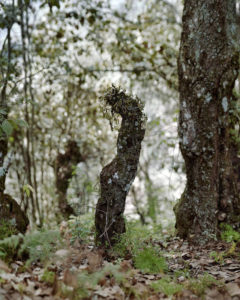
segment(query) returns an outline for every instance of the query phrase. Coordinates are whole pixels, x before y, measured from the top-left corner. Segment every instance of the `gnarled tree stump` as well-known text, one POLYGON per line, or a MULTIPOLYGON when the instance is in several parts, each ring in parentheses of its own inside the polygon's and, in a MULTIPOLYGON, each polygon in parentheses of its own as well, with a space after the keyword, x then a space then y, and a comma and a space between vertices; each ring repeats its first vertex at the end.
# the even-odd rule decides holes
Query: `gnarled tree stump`
POLYGON ((121 127, 120 128, 117 141, 117 154, 110 164, 106 165, 101 172, 100 177, 100 189, 101 187, 100 197, 97 204, 95 216, 96 236, 96 242, 106 247, 110 247, 116 242, 119 235, 125 232, 125 224, 123 215, 125 207, 125 201, 129 190, 135 178, 139 161, 141 147, 141 143, 144 137, 146 118, 143 112, 143 106, 139 99, 125 94, 125 92, 113 86, 105 95, 104 98, 106 104, 111 106, 113 113, 118 114, 122 117, 121 127))

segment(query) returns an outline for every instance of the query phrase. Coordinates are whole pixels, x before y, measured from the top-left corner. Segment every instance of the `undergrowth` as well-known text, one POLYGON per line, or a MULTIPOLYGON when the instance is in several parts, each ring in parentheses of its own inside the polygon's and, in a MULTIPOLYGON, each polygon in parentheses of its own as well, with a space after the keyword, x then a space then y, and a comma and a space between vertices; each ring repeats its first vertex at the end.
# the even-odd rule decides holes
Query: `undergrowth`
POLYGON ((161 255, 159 247, 158 247, 152 242, 154 237, 156 234, 160 235, 160 231, 159 227, 155 227, 150 229, 146 226, 142 226, 139 222, 128 222, 126 232, 120 237, 118 242, 114 246, 113 251, 115 255, 121 258, 125 258, 127 256, 131 256, 133 260, 135 267, 146 273, 161 273, 167 271, 167 264, 164 257, 161 255))
POLYGON ((203 276, 197 279, 193 279, 189 281, 186 287, 199 297, 203 297, 204 293, 205 293, 206 289, 215 286, 222 286, 223 284, 222 282, 217 280, 212 276, 209 274, 205 273, 203 276))
POLYGON ((147 273, 151 273, 155 274, 164 272, 168 269, 166 261, 164 257, 159 255, 156 250, 152 247, 148 248, 146 248, 138 251, 133 259, 134 265, 137 269, 139 269, 143 272, 147 273))
POLYGON ((222 230, 221 235, 221 239, 229 243, 234 242, 240 242, 240 233, 234 230, 231 225, 223 223, 222 225, 221 223, 221 228, 222 230))
POLYGON ((116 283, 120 285, 125 284, 126 280, 125 274, 120 271, 120 267, 119 265, 115 265, 111 263, 106 264, 103 269, 93 273, 89 273, 85 271, 82 272, 78 274, 77 279, 77 283, 74 284, 74 288, 70 288, 62 282, 60 289, 60 295, 74 300, 81 299, 88 297, 91 295, 91 291, 98 285, 100 284, 107 279, 111 279, 112 283, 116 283))
POLYGON ((71 237, 70 241, 72 245, 76 240, 80 243, 87 243, 94 240, 94 219, 92 215, 86 214, 88 215, 75 216, 71 216, 71 217, 68 222, 69 228, 71 233, 71 237))
POLYGON ((19 253, 21 255, 25 253, 29 254, 29 258, 27 261, 28 265, 34 262, 38 262, 44 263, 52 257, 52 256, 61 245, 62 243, 61 239, 60 232, 56 230, 44 230, 40 231, 35 231, 26 235, 25 236, 20 248, 19 253))
POLYGON ((6 238, 11 236, 12 235, 17 234, 18 231, 17 231, 15 223, 12 221, 11 220, 9 221, 2 219, 4 220, 0 220, 0 240, 2 240, 6 238))
POLYGON ((7 262, 11 262, 13 259, 17 258, 18 252, 20 245, 21 242, 23 241, 24 237, 22 234, 17 234, 19 235, 12 235, 9 237, 7 237, 2 240, 0 240, 0 259, 1 259, 7 262))
POLYGON ((43 230, 41 231, 34 231, 25 235, 20 234, 11 236, 4 239, 0 241, 0 259, 1 259, 7 262, 10 262, 16 258, 23 259, 27 258, 27 266, 34 262, 39 262, 44 263, 51 258, 54 252, 60 247, 62 242, 61 237, 59 231, 55 230, 43 230))
POLYGON ((155 292, 160 292, 164 294, 169 297, 174 295, 182 291, 184 287, 182 285, 175 282, 169 277, 166 276, 166 277, 152 283, 152 285, 151 285, 155 292))

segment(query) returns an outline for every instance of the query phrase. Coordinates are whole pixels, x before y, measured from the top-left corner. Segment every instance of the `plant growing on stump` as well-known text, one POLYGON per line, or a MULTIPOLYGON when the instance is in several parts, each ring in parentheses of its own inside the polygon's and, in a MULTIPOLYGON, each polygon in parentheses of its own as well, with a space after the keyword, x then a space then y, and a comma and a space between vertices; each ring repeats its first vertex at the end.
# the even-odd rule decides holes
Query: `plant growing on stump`
POLYGON ((117 142, 117 154, 110 164, 106 165, 101 172, 100 177, 100 197, 97 204, 95 216, 96 236, 96 242, 103 246, 110 247, 116 242, 119 235, 125 232, 125 224, 123 215, 125 207, 125 201, 129 190, 135 178, 137 170, 141 148, 141 143, 144 137, 145 131, 146 118, 143 112, 143 105, 139 99, 128 95, 122 90, 113 86, 106 93, 103 98, 107 105, 110 106, 113 114, 118 114, 122 117, 121 128, 120 126, 117 142))
POLYGON ((190 239, 196 243, 205 243, 217 235, 219 222, 223 221, 231 224, 240 213, 240 203, 237 191, 237 182, 232 162, 231 151, 233 144, 231 140, 231 111, 234 107, 236 99, 233 94, 233 87, 238 74, 239 66, 239 45, 237 41, 236 8, 236 0, 198 0, 184 0, 183 27, 178 64, 180 103, 179 133, 181 150, 186 166, 187 181, 185 190, 179 202, 175 208, 177 232, 179 236, 190 239))

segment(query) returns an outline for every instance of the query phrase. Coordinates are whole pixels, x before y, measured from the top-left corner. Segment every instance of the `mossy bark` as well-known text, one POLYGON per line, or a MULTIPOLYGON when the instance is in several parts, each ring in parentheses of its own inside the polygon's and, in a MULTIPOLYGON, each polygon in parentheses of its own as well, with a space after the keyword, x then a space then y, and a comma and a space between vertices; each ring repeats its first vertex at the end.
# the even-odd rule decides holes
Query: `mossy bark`
POLYGON ((124 212, 126 197, 133 181, 134 181, 137 170, 141 148, 141 143, 144 137, 145 131, 145 126, 146 118, 143 112, 143 107, 139 99, 126 95, 125 92, 114 87, 112 87, 105 95, 104 97, 106 104, 111 106, 112 112, 121 115, 122 119, 117 141, 117 154, 110 164, 106 165, 101 172, 100 177, 100 197, 97 204, 95 216, 96 236, 96 242, 105 247, 110 247, 116 242, 119 235, 125 232, 124 212))
POLYGON ((79 163, 83 161, 83 159, 76 141, 71 140, 67 144, 64 154, 59 153, 56 159, 55 164, 56 187, 58 202, 58 206, 60 211, 64 218, 68 218, 71 215, 75 215, 73 208, 68 204, 67 197, 67 190, 69 186, 70 181, 73 176, 73 168, 79 163))
POLYGON ((231 157, 231 149, 232 145, 230 133, 231 129, 230 112, 236 100, 232 92, 239 68, 238 61, 239 56, 236 26, 236 4, 234 0, 198 0, 184 0, 183 27, 178 64, 180 103, 179 133, 181 150, 186 166, 187 181, 185 190, 179 202, 175 208, 177 232, 179 236, 190 239, 197 243, 204 243, 217 236, 219 221, 231 222, 240 212, 239 196, 236 189, 237 184, 231 157))

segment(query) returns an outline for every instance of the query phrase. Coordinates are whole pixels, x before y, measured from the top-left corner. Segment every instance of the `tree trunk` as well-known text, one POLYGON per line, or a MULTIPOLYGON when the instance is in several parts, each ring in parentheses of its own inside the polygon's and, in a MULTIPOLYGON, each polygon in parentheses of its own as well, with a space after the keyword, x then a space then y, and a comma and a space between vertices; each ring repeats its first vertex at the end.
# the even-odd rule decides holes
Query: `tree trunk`
POLYGON ((180 112, 179 127, 180 147, 186 166, 187 181, 185 190, 179 202, 175 208, 177 233, 182 237, 190 239, 197 243, 204 243, 217 236, 219 221, 230 222, 234 221, 240 213, 240 206, 236 178, 231 158, 231 150, 232 144, 230 134, 232 124, 230 118, 230 114, 236 100, 232 92, 239 68, 238 61, 239 55, 236 37, 236 4, 234 0, 184 0, 183 29, 178 64, 180 99, 180 112))
POLYGON ((78 146, 76 141, 69 140, 64 154, 59 153, 56 159, 55 163, 56 185, 57 194, 58 202, 58 206, 60 211, 64 217, 64 218, 68 218, 70 215, 74 215, 75 213, 72 207, 68 204, 67 197, 67 190, 69 186, 69 183, 73 175, 73 169, 76 165, 84 160, 81 154, 78 146))
POLYGON ((100 183, 101 189, 100 198, 97 204, 95 216, 96 236, 96 242, 105 247, 110 247, 116 242, 119 235, 125 232, 125 224, 123 215, 125 207, 125 200, 132 183, 135 178, 139 161, 141 147, 141 143, 144 137, 145 131, 145 124, 146 120, 140 100, 127 95, 122 91, 112 86, 112 89, 107 92, 104 99, 107 105, 110 105, 112 109, 112 113, 120 114, 122 118, 121 129, 120 127, 117 143, 117 154, 111 163, 104 167, 100 175, 100 183))
MULTIPOLYGON (((3 197, 4 192, 5 188, 5 185, 6 171, 4 167, 4 159, 7 154, 8 148, 8 141, 6 135, 2 133, 0 133, 0 204, 3 197)), ((0 124, 2 124, 5 118, 0 113, 0 124)))

